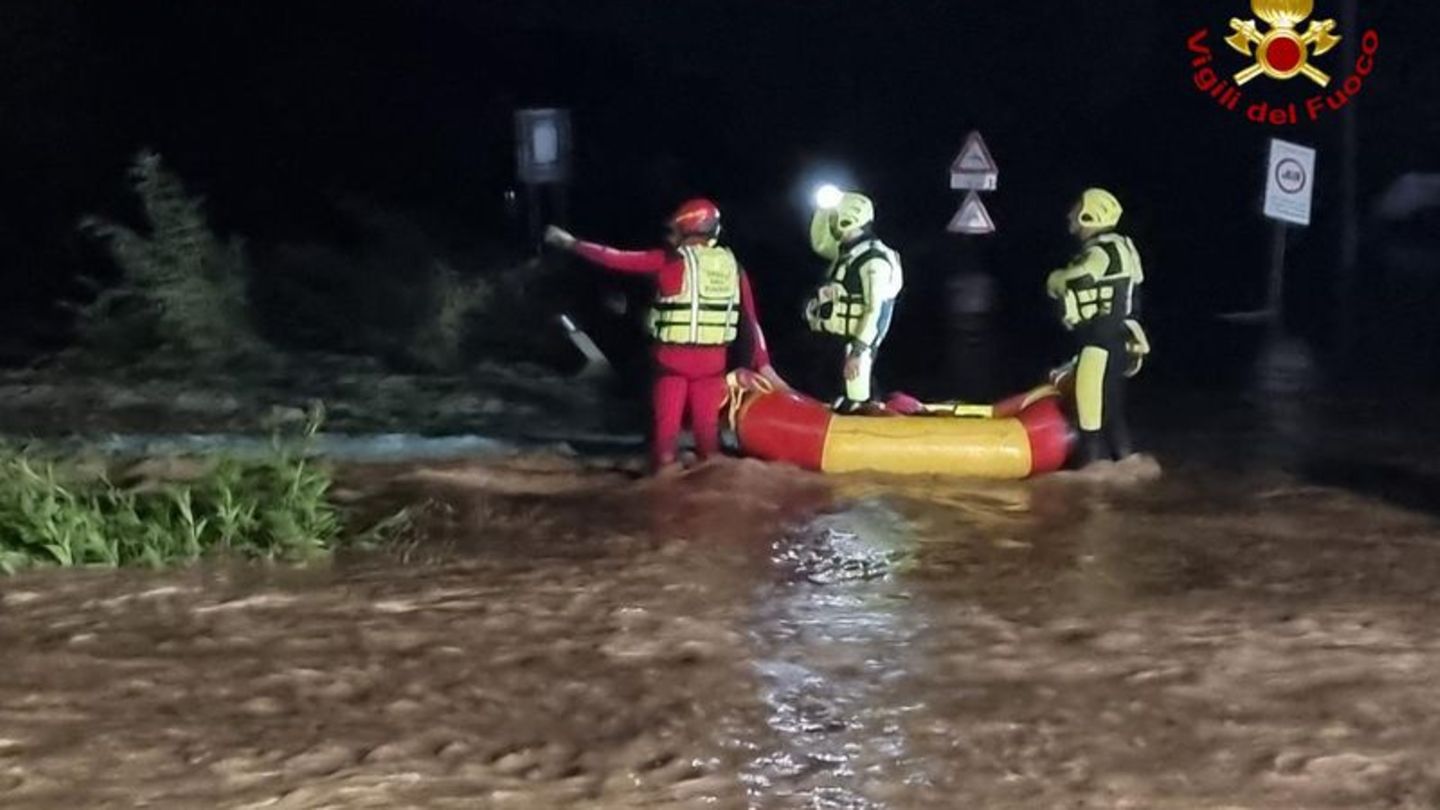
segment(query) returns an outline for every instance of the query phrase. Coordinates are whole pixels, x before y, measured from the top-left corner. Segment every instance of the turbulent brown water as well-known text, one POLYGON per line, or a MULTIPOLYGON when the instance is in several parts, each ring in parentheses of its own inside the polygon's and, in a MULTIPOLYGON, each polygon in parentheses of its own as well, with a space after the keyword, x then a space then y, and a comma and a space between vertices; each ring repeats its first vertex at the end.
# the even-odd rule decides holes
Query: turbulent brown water
POLYGON ((1114 470, 1101 481, 1063 477, 1017 484, 870 478, 827 480, 753 462, 721 462, 663 482, 641 482, 605 463, 532 456, 494 462, 362 467, 346 470, 344 496, 379 510, 421 505, 415 536, 389 554, 345 557, 314 571, 211 569, 156 574, 44 573, 0 582, 0 806, 8 808, 636 808, 1434 808, 1440 805, 1440 627, 1435 620, 1440 564, 1440 524, 1415 486, 1429 480, 1416 466, 1378 470, 1380 432, 1362 457, 1334 458, 1325 423, 1357 425, 1354 412, 1340 410, 1303 425, 1305 441, 1252 440, 1219 413, 1202 430, 1168 432, 1166 476, 1157 482, 1114 470), (1245 452, 1210 453, 1220 430, 1245 452))

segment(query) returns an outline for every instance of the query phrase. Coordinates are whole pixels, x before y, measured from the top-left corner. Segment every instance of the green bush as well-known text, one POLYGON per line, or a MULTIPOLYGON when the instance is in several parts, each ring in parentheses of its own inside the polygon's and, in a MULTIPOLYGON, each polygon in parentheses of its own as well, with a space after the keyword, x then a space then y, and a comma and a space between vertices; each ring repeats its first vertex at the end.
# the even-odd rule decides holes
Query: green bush
POLYGON ((260 344, 249 322, 247 300, 248 267, 241 241, 220 239, 208 225, 201 199, 189 196, 179 178, 163 166, 160 156, 149 153, 140 153, 130 171, 133 188, 140 199, 148 228, 144 234, 115 221, 89 216, 80 223, 82 230, 104 241, 122 274, 118 282, 99 291, 93 302, 78 308, 80 336, 88 349, 133 354, 152 349, 168 350, 197 360, 218 363, 258 349, 260 344))
POLYGON ((434 271, 432 311, 419 330, 411 348, 412 356, 424 366, 438 370, 455 370, 464 364, 463 348, 470 333, 472 317, 485 311, 493 295, 493 288, 483 280, 463 277, 447 264, 437 263, 434 271))
POLYGON ((468 350, 472 338, 509 313, 499 311, 498 269, 509 267, 514 260, 504 254, 460 255, 441 244, 415 218, 371 204, 349 201, 339 206, 347 224, 347 239, 281 245, 257 251, 253 295, 260 327, 275 346, 308 352, 331 352, 374 357, 402 370, 454 372, 463 369, 474 356, 468 350))
POLYGON ((278 445, 272 457, 257 461, 222 458, 206 463, 197 475, 183 481, 146 481, 120 486, 105 476, 86 475, 77 465, 42 459, 11 449, 0 450, 0 572, 9 573, 31 567, 159 565, 188 562, 212 555, 231 555, 244 559, 303 560, 329 551, 341 528, 340 516, 328 498, 330 474, 301 453, 278 445))
POLYGON ((67 355, 78 362, 129 362, 157 356, 184 366, 226 366, 238 359, 262 362, 270 358, 261 349, 368 356, 408 372, 459 372, 481 358, 502 361, 570 361, 574 356, 554 322, 554 301, 566 285, 538 262, 524 260, 488 242, 460 252, 445 247, 411 215, 360 202, 342 201, 330 232, 305 242, 258 246, 251 252, 237 239, 222 240, 209 225, 201 199, 189 195, 179 178, 154 153, 141 153, 129 172, 147 224, 138 230, 108 219, 89 217, 81 222, 82 231, 103 241, 121 272, 116 283, 96 286, 96 299, 76 309, 82 350, 67 355))

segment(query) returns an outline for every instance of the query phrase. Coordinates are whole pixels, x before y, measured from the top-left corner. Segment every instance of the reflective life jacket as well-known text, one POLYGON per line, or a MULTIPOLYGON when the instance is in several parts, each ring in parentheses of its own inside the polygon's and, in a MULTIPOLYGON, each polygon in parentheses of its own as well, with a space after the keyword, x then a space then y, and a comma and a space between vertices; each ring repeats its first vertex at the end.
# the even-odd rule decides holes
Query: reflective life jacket
POLYGON ((651 335, 660 343, 679 345, 719 346, 727 345, 736 339, 740 317, 740 283, 738 262, 727 248, 712 246, 688 246, 678 249, 684 263, 684 280, 680 292, 672 296, 658 296, 650 314, 651 335))
POLYGON ((1103 269, 1092 273, 1076 274, 1066 280, 1061 298, 1064 310, 1062 317, 1066 325, 1072 328, 1103 321, 1120 322, 1131 315, 1134 307, 1135 288, 1144 281, 1143 269, 1137 249, 1129 238, 1115 233, 1102 233, 1088 241, 1079 261, 1083 263, 1089 251, 1097 249, 1103 252, 1106 262, 1103 269))
POLYGON ((812 308, 811 326, 813 330, 844 337, 858 337, 865 314, 870 307, 892 299, 898 294, 902 283, 900 255, 877 239, 869 239, 844 252, 831 266, 826 285, 818 292, 812 308), (877 259, 886 262, 890 268, 890 277, 879 281, 872 293, 879 300, 872 302, 866 300, 865 286, 861 271, 865 265, 877 259))

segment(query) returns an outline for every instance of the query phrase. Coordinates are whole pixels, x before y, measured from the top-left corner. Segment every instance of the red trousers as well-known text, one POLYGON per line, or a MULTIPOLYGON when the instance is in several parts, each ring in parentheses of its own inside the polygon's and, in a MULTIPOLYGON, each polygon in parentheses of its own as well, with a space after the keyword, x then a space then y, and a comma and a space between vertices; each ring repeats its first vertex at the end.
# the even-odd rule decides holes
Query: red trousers
POLYGON ((679 436, 688 409, 690 427, 695 439, 697 453, 702 460, 718 455, 720 448, 719 413, 727 395, 725 376, 727 368, 727 348, 662 345, 654 349, 656 372, 653 389, 653 432, 651 454, 652 466, 657 470, 676 462, 679 436))

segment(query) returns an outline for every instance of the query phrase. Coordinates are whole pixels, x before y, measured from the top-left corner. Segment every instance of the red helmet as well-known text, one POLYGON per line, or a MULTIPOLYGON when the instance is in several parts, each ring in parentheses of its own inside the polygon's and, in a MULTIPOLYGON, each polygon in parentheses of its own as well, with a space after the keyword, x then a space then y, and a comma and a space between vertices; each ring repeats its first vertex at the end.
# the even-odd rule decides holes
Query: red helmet
POLYGON ((719 235, 721 214, 719 208, 708 199, 696 198, 683 203, 670 217, 668 224, 675 233, 681 236, 703 236, 712 238, 719 235))

